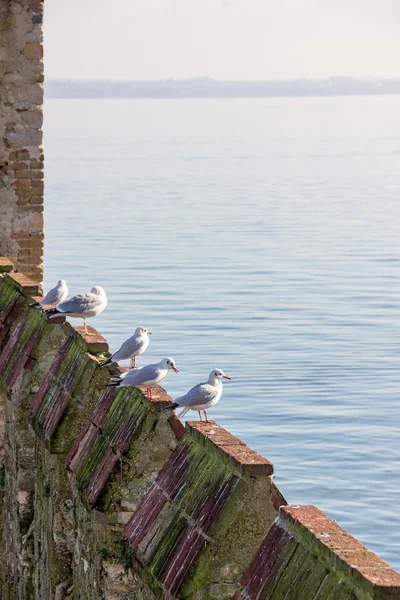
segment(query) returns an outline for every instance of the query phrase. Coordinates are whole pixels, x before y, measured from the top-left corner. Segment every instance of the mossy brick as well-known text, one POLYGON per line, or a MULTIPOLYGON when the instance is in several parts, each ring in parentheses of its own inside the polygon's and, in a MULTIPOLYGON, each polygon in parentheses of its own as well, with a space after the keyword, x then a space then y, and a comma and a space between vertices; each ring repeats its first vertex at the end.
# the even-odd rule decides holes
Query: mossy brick
POLYGON ((34 295, 38 295, 39 291, 39 285, 31 280, 25 275, 21 273, 9 273, 5 276, 5 280, 7 284, 19 290, 23 294, 27 297, 34 295))
POLYGON ((8 273, 13 271, 14 270, 14 266, 13 264, 8 258, 4 257, 0 257, 0 273, 8 273))
POLYGON ((76 470, 76 483, 79 490, 84 490, 91 505, 95 503, 99 494, 108 480, 115 465, 119 460, 130 439, 140 427, 146 412, 146 407, 143 402, 141 393, 127 388, 118 390, 103 420, 98 427, 96 436, 91 446, 76 470))
POLYGON ((197 442, 208 446, 211 444, 220 449, 233 464, 242 472, 252 476, 273 475, 273 466, 271 462, 247 446, 240 440, 219 426, 214 422, 191 421, 186 423, 186 428, 195 438, 197 442))

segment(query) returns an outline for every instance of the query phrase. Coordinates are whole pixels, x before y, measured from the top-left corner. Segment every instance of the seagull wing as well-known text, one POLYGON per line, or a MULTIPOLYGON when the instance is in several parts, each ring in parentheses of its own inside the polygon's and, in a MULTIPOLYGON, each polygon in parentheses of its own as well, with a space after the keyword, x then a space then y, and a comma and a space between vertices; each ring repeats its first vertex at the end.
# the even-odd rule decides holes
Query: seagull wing
POLYGON ((123 360, 129 358, 135 354, 140 348, 141 344, 141 338, 133 336, 127 340, 123 343, 118 351, 113 354, 112 359, 114 361, 123 360))
POLYGON ((214 400, 218 394, 219 390, 214 386, 207 383, 203 383, 205 384, 200 384, 192 388, 186 395, 177 398, 173 401, 180 406, 190 407, 195 406, 201 406, 206 405, 214 400))
POLYGON ((42 305, 47 305, 55 303, 59 301, 60 300, 57 287, 55 287, 48 291, 48 292, 44 298, 41 302, 42 305))
POLYGON ((158 365, 148 365, 137 369, 131 369, 123 380, 123 385, 131 385, 135 386, 137 385, 141 385, 154 380, 158 374, 158 365))
POLYGON ((92 310, 99 304, 103 301, 98 295, 91 293, 86 293, 77 295, 70 299, 57 305, 57 311, 63 313, 83 313, 92 310))

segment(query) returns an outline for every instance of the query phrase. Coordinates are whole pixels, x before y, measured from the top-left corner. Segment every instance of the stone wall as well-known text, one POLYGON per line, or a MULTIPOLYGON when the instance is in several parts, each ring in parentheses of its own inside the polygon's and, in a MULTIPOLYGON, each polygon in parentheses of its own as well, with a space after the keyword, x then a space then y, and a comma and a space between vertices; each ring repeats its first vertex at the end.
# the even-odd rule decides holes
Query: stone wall
POLYGON ((35 282, 41 282, 43 275, 43 201, 44 187, 42 133, 43 110, 43 48, 42 44, 43 28, 43 2, 36 0, 0 0, 0 254, 4 254, 12 259, 18 271, 27 275, 35 282))
POLYGON ((400 576, 385 563, 313 507, 288 507, 272 479, 273 465, 215 423, 189 422, 185 427, 171 412, 159 410, 171 400, 161 387, 157 399, 150 402, 138 388, 106 388, 110 373, 98 364, 108 353, 107 343, 97 332, 85 338, 82 327, 73 327, 61 317, 58 323, 50 323, 40 310, 26 307, 39 288, 20 273, 14 273, 9 260, 0 259, 0 352, 0 597, 4 600, 153 600, 157 599, 314 600, 400 600, 400 576))

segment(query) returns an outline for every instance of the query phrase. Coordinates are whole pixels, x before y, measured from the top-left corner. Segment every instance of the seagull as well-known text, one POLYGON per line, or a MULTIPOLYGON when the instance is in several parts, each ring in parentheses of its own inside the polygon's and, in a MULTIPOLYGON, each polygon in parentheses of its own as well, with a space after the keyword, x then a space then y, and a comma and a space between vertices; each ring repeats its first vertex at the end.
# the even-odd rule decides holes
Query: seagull
POLYGON ((166 357, 158 363, 152 364, 136 369, 132 369, 125 374, 116 381, 109 383, 107 387, 142 386, 146 386, 146 392, 149 399, 153 399, 151 388, 165 379, 171 369, 177 373, 179 372, 175 365, 175 361, 170 357, 166 357))
POLYGON ((144 353, 150 342, 148 335, 152 333, 143 327, 137 327, 133 336, 126 340, 122 345, 118 351, 114 353, 111 357, 100 365, 102 367, 126 359, 131 359, 131 367, 134 368, 136 357, 144 353))
POLYGON ((45 297, 39 302, 35 302, 29 305, 30 308, 42 307, 46 305, 54 304, 58 304, 62 302, 67 298, 68 294, 68 288, 64 279, 60 279, 55 287, 48 291, 45 297))
POLYGON ((183 396, 176 398, 173 404, 162 409, 163 410, 172 409, 178 407, 183 407, 183 410, 179 413, 178 417, 181 418, 190 410, 194 410, 198 412, 200 421, 202 421, 201 411, 203 411, 205 416, 205 421, 209 423, 206 411, 209 408, 217 404, 222 394, 223 388, 222 383, 222 379, 232 380, 229 376, 225 375, 221 369, 215 369, 210 372, 207 382, 199 384, 191 389, 183 396))
POLYGON ((100 286, 94 286, 89 293, 79 294, 68 300, 60 303, 53 309, 47 310, 44 312, 51 318, 62 315, 63 316, 69 316, 75 318, 82 318, 84 323, 86 335, 95 335, 88 332, 87 328, 86 319, 92 317, 96 316, 102 312, 107 305, 107 298, 104 289, 100 286))

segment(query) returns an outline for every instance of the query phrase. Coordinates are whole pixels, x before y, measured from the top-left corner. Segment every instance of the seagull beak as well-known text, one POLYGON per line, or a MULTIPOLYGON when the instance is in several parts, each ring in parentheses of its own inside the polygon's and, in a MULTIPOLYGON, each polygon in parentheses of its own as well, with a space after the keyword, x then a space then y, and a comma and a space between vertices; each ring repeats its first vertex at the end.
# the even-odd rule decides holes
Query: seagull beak
POLYGON ((153 333, 150 331, 146 330, 146 333, 151 335, 153 333))
POLYGON ((178 369, 177 368, 173 366, 172 368, 175 373, 179 373, 178 369))
POLYGON ((224 375, 223 374, 223 378, 230 380, 231 380, 231 377, 224 375))

